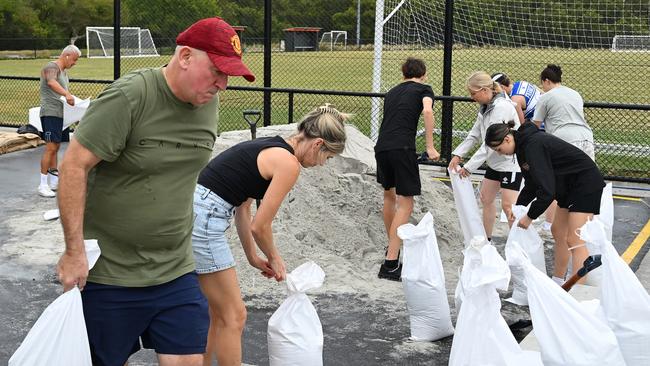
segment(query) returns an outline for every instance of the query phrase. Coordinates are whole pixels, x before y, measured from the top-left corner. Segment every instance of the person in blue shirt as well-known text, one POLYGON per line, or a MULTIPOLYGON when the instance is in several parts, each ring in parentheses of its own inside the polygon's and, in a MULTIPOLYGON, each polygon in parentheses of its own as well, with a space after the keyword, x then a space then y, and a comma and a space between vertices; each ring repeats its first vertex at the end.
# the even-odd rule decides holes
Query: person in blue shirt
POLYGON ((520 120, 522 123, 527 119, 532 119, 534 115, 536 105, 542 93, 536 86, 526 81, 520 80, 513 83, 505 73, 496 73, 492 75, 492 80, 500 84, 503 89, 514 103, 520 120))

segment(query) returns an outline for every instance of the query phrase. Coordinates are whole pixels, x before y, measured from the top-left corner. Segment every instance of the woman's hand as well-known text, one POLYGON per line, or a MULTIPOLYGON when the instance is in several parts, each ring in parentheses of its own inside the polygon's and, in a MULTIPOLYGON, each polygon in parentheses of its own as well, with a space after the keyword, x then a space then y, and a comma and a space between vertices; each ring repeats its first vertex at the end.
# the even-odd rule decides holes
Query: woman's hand
POLYGON ((464 178, 470 177, 471 175, 471 174, 467 169, 463 168, 461 168, 459 172, 459 175, 464 178))
POLYGON ((285 280, 286 278, 286 268, 284 263, 281 257, 279 255, 277 256, 272 258, 268 260, 268 263, 271 269, 273 270, 275 279, 279 282, 285 280))
POLYGON ((449 164, 449 169, 453 172, 455 172, 458 166, 458 164, 462 162, 462 158, 459 156, 453 156, 449 164))
POLYGON ((529 217, 526 215, 520 219, 517 225, 517 226, 521 228, 526 229, 529 227, 533 220, 529 217))
POLYGON ((249 264, 254 267, 260 270, 262 275, 267 278, 273 278, 275 277, 275 273, 269 264, 269 262, 255 254, 253 257, 249 258, 249 264))
POLYGON ((440 158, 440 153, 434 148, 430 148, 432 149, 427 149, 427 153, 429 160, 436 161, 438 161, 440 158))

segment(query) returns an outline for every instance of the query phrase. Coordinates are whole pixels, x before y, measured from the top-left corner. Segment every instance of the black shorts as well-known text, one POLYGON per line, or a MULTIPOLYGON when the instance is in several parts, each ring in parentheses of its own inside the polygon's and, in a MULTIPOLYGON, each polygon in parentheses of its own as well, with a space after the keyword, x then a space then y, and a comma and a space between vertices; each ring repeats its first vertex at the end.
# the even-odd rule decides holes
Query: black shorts
POLYGON ((40 116, 43 133, 42 135, 44 140, 49 143, 60 143, 62 140, 63 122, 63 118, 51 116, 40 116))
POLYGON ((597 215, 600 213, 599 208, 600 210, 601 198, 603 189, 601 186, 601 189, 595 192, 589 193, 582 193, 578 191, 570 192, 564 195, 560 195, 556 196, 558 205, 561 208, 567 209, 571 212, 591 213, 597 215))
POLYGON ((522 176, 521 172, 501 172, 487 167, 484 177, 487 179, 500 182, 500 187, 504 189, 508 189, 518 191, 520 190, 522 180, 522 176))
POLYGON ((391 150, 387 151, 382 151, 375 154, 377 165, 377 180, 386 191, 394 187, 397 195, 406 196, 415 196, 421 194, 421 184, 417 159, 417 154, 412 150, 391 150))

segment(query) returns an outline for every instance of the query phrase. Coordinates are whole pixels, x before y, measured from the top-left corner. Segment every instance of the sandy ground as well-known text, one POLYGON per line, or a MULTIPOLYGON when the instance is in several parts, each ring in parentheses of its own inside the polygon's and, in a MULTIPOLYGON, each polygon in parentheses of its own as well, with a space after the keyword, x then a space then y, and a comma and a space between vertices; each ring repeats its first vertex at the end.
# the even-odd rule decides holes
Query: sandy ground
MULTIPOLYGON (((376 183, 373 144, 370 140, 355 129, 348 129, 349 141, 346 151, 320 168, 303 169, 298 182, 284 202, 274 222, 275 240, 289 270, 308 260, 314 260, 327 273, 324 286, 310 294, 323 324, 325 339, 324 360, 327 365, 374 365, 378 364, 431 365, 446 365, 452 337, 436 342, 417 343, 408 341, 409 331, 408 314, 400 283, 376 279, 387 241, 381 214, 383 196, 381 187, 376 183)), ((39 314, 61 291, 55 280, 54 267, 63 248, 63 236, 59 221, 45 222, 42 217, 44 211, 55 208, 55 201, 37 197, 31 192, 7 198, 0 224, 0 306, 0 324, 6 324, 0 335, 0 362, 4 363, 18 346, 39 314)), ((229 233, 231 246, 238 264, 237 270, 249 313, 243 344, 245 364, 268 365, 266 346, 266 322, 285 297, 284 284, 265 279, 247 264, 235 230, 231 226, 229 233)), ((447 291, 454 321, 453 292, 456 285, 458 269, 462 262, 462 238, 450 188, 431 178, 424 166, 421 170, 423 194, 417 198, 412 220, 414 224, 428 211, 432 211, 446 278, 447 291)), ((237 142, 251 138, 248 130, 223 134, 217 141, 215 154, 237 142)), ((278 134, 286 136, 292 132, 296 125, 264 127, 258 130, 258 137, 278 134)), ((526 309, 505 304, 502 312, 508 323, 527 316, 526 309)), ((132 358, 131 365, 147 365, 156 362, 151 351, 141 351, 132 358)), ((505 241, 507 226, 498 223, 494 234, 496 246, 501 250, 505 241)))

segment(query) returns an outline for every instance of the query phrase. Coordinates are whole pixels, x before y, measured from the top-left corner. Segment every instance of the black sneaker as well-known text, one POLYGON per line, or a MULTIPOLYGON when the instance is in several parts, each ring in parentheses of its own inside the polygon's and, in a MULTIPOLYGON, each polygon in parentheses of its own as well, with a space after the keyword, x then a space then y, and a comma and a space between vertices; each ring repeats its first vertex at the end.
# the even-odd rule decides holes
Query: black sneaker
POLYGON ((398 263, 400 264, 395 268, 391 269, 387 268, 384 263, 382 263, 379 271, 378 276, 381 279, 385 279, 395 281, 401 281, 401 277, 402 263, 398 263))

